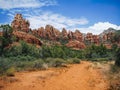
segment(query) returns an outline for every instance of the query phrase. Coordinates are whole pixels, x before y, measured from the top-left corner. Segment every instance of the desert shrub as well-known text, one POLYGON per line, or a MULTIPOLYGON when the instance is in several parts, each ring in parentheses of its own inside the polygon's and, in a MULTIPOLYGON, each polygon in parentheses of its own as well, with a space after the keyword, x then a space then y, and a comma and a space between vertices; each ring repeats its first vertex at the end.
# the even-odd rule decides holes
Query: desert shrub
POLYGON ((110 79, 109 83, 110 81, 109 88, 108 90, 120 90, 120 67, 119 67, 115 65, 111 65, 109 76, 109 81, 110 79))
POLYGON ((41 58, 60 58, 64 59, 71 58, 83 58, 84 57, 83 52, 82 50, 74 50, 70 48, 63 46, 50 46, 52 47, 48 46, 43 46, 40 50, 40 54, 41 58))
POLYGON ((79 64, 80 63, 80 59, 78 58, 70 58, 65 61, 69 64, 79 64))
POLYGON ((110 61, 109 58, 92 58, 90 59, 87 60, 94 61, 110 61))
POLYGON ((58 67, 62 66, 63 62, 64 64, 65 62, 63 59, 57 58, 55 59, 54 60, 54 65, 52 66, 58 67))
POLYGON ((13 46, 9 48, 7 48, 5 49, 4 56, 7 57, 17 56, 22 54, 22 50, 21 46, 13 46))
POLYGON ((35 47, 37 46, 27 44, 26 42, 22 41, 20 41, 20 45, 18 46, 12 46, 8 48, 5 48, 4 51, 4 56, 7 57, 14 57, 17 56, 15 57, 20 56, 29 56, 39 58, 40 56, 39 49, 35 47))
POLYGON ((111 65, 110 70, 111 73, 118 73, 120 69, 119 67, 115 65, 111 65))
POLYGON ((37 60, 33 62, 33 68, 38 69, 42 69, 43 67, 44 61, 40 59, 41 60, 37 60))
POLYGON ((15 74, 15 67, 11 67, 7 69, 6 74, 8 76, 14 76, 15 74))
POLYGON ((23 41, 21 41, 22 53, 24 55, 30 55, 35 57, 39 57, 39 49, 34 46, 35 45, 30 45, 23 41))
POLYGON ((3 34, 0 38, 0 45, 2 54, 1 52, 0 55, 3 55, 4 53, 4 48, 8 46, 9 46, 9 43, 10 45, 13 41, 12 40, 13 35, 12 34, 13 31, 11 26, 7 24, 8 25, 0 25, 0 27, 2 30, 3 34))
POLYGON ((67 62, 63 59, 57 58, 48 58, 44 61, 48 64, 49 67, 58 67, 63 66, 61 65, 67 62))
POLYGON ((120 49, 119 47, 116 51, 115 56, 116 58, 115 65, 120 67, 120 49))
POLYGON ((16 67, 23 69, 29 68, 33 66, 33 63, 28 61, 24 61, 20 62, 21 61, 17 62, 16 63, 16 67))
POLYGON ((18 55, 20 56, 13 57, 9 57, 9 59, 13 61, 18 61, 16 62, 21 61, 21 62, 24 61, 34 61, 36 58, 32 56, 26 55, 28 56, 18 55))
POLYGON ((0 57, 0 73, 1 75, 5 74, 5 73, 12 65, 11 59, 10 61, 8 58, 4 58, 0 57))
POLYGON ((84 51, 85 58, 86 58, 90 60, 98 58, 105 58, 109 57, 112 52, 111 52, 102 44, 99 46, 97 46, 93 45, 89 47, 87 47, 84 51))
POLYGON ((79 64, 80 63, 80 59, 76 58, 73 58, 73 63, 75 64, 79 64))

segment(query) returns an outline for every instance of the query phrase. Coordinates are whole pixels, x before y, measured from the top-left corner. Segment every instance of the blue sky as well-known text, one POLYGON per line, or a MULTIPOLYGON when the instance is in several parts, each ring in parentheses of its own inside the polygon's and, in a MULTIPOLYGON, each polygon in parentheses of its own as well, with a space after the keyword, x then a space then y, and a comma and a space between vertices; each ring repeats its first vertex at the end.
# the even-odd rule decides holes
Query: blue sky
POLYGON ((32 28, 32 29, 41 27, 42 25, 43 27, 47 24, 53 25, 56 28, 60 30, 62 30, 62 28, 66 28, 67 30, 71 30, 73 31, 77 29, 84 33, 91 32, 95 34, 99 34, 100 33, 104 30, 110 27, 117 29, 120 29, 120 0, 0 0, 0 24, 4 24, 8 23, 10 24, 13 19, 15 14, 18 13, 19 13, 23 14, 24 18, 25 18, 30 21, 31 25, 30 27, 32 28))

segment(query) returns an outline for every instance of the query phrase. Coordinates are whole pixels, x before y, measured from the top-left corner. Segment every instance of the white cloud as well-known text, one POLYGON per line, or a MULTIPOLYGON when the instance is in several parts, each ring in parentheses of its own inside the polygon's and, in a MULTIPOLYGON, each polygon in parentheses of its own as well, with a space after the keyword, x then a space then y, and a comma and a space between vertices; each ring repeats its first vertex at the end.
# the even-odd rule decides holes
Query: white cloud
POLYGON ((34 8, 46 6, 55 5, 57 4, 56 0, 0 0, 0 8, 3 9, 7 9, 20 8, 34 8))
POLYGON ((50 12, 45 12, 40 15, 35 16, 29 15, 28 15, 27 19, 30 21, 31 25, 31 27, 32 29, 41 27, 42 25, 43 27, 48 24, 52 25, 56 28, 60 30, 64 27, 65 28, 69 28, 74 27, 78 25, 84 25, 88 23, 88 20, 85 18, 69 18, 59 14, 57 14, 50 12))
POLYGON ((120 26, 118 26, 114 24, 107 22, 99 22, 97 23, 96 23, 92 26, 87 27, 89 28, 75 28, 77 29, 84 33, 90 32, 94 34, 99 34, 103 32, 105 30, 109 28, 113 28, 117 30, 119 30, 120 28, 120 26))

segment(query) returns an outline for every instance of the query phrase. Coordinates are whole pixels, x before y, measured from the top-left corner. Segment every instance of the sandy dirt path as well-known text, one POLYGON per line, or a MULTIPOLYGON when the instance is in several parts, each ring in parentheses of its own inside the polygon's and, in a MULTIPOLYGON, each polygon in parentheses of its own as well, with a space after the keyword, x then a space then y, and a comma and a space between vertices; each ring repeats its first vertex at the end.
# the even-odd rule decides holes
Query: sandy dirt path
POLYGON ((107 90, 107 80, 105 79, 100 71, 101 70, 96 69, 92 67, 92 63, 83 61, 79 64, 72 65, 67 68, 51 69, 43 71, 24 72, 16 73, 15 77, 13 77, 17 79, 17 81, 7 84, 0 90, 107 90))

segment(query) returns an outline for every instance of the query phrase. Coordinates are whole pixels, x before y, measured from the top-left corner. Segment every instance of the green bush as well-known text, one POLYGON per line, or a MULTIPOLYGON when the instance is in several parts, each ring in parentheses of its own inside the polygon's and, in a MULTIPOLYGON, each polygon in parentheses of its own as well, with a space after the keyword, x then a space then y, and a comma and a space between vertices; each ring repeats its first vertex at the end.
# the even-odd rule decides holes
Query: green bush
POLYGON ((85 58, 90 59, 102 58, 106 58, 109 57, 112 52, 111 52, 102 44, 99 46, 97 46, 93 45, 89 47, 87 47, 84 51, 85 58))
POLYGON ((40 50, 40 54, 41 58, 60 58, 64 59, 71 58, 84 58, 83 51, 84 50, 74 50, 64 46, 50 46, 52 47, 48 46, 43 46, 40 50))
POLYGON ((6 74, 8 76, 15 76, 15 67, 9 67, 11 68, 7 69, 6 74))
POLYGON ((6 71, 11 67, 13 63, 10 59, 6 58, 4 58, 0 57, 0 73, 1 75, 5 74, 6 71))
POLYGON ((76 58, 73 58, 73 63, 75 64, 79 64, 80 63, 80 59, 76 58))
POLYGON ((70 58, 65 61, 69 64, 79 64, 80 63, 80 59, 76 58, 70 58))
POLYGON ((33 68, 38 69, 42 69, 43 67, 44 61, 40 59, 41 60, 37 60, 33 62, 33 68))
POLYGON ((48 58, 44 61, 48 64, 49 67, 58 67, 63 66, 61 65, 67 62, 63 59, 57 58, 48 58))
POLYGON ((120 67, 119 67, 115 65, 111 65, 109 76, 109 81, 110 79, 109 83, 110 82, 109 86, 109 90, 120 90, 120 67))
POLYGON ((111 61, 109 59, 111 58, 91 58, 87 60, 94 61, 111 61))
POLYGON ((116 58, 115 65, 119 67, 120 67, 120 48, 118 48, 115 54, 116 58))

